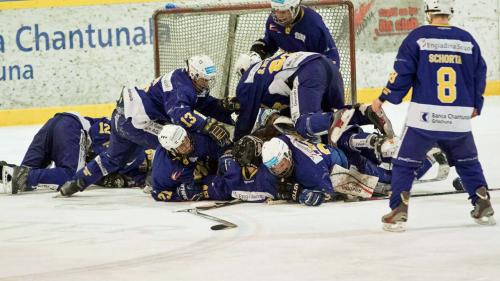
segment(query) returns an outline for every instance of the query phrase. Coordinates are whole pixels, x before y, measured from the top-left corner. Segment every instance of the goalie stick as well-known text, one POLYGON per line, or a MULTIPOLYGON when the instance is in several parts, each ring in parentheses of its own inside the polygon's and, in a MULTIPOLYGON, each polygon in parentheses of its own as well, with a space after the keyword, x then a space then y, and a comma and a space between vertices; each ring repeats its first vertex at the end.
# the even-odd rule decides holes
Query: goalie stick
POLYGON ((214 231, 227 229, 232 228, 236 228, 237 225, 228 221, 200 212, 200 210, 203 211, 229 206, 245 202, 239 199, 235 199, 230 201, 214 202, 210 204, 199 206, 193 208, 183 209, 174 212, 187 212, 215 222, 220 223, 209 227, 214 231))

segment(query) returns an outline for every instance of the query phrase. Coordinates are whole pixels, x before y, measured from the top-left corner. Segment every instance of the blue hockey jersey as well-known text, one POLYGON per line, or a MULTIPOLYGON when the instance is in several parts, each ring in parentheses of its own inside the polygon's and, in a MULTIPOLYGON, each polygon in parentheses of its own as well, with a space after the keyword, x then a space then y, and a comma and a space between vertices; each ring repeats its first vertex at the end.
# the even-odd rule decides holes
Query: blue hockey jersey
POLYGON ((152 197, 158 201, 181 201, 182 199, 176 192, 177 187, 183 183, 193 184, 195 179, 194 174, 197 161, 204 161, 217 160, 223 152, 221 148, 209 137, 203 134, 197 133, 189 133, 195 150, 187 157, 176 157, 160 146, 157 149, 154 158, 152 171, 151 175, 152 179, 152 197))
POLYGON ((254 65, 245 72, 240 80, 236 90, 236 96, 241 105, 241 107, 235 129, 234 136, 235 141, 246 135, 250 134, 255 122, 260 106, 280 110, 282 115, 289 116, 290 92, 292 87, 290 79, 298 70, 301 66, 324 57, 320 54, 304 52, 299 53, 285 54, 272 58, 267 59, 254 65))
POLYGON ((206 125, 206 115, 228 124, 232 124, 231 112, 225 110, 220 104, 217 99, 206 94, 202 95, 198 95, 188 74, 184 69, 177 69, 158 78, 151 83, 150 86, 144 89, 136 88, 124 89, 123 95, 124 107, 124 113, 127 118, 132 118, 132 124, 139 129, 143 129, 151 121, 155 121, 159 123, 172 123, 182 126, 190 132, 199 131, 206 125))
POLYGON ((437 25, 426 25, 412 31, 403 42, 398 52, 394 66, 394 70, 379 100, 399 104, 407 94, 410 88, 413 87, 413 92, 407 118, 406 125, 418 129, 423 133, 441 137, 454 137, 458 134, 471 131, 470 119, 474 108, 479 114, 483 105, 483 95, 486 83, 486 65, 481 55, 480 48, 472 36, 467 32, 457 27, 437 25))
POLYGON ((266 45, 267 52, 272 55, 279 49, 289 53, 303 51, 321 53, 333 61, 339 66, 340 60, 337 48, 333 39, 321 16, 315 11, 310 8, 302 6, 297 20, 292 24, 288 26, 283 26, 275 23, 271 14, 268 18, 266 24, 265 36, 262 40, 266 45))
POLYGON ((210 199, 223 200, 227 200, 231 198, 238 198, 245 201, 261 202, 269 198, 274 199, 276 195, 276 191, 277 177, 270 173, 268 169, 262 164, 252 173, 250 175, 247 169, 242 168, 234 159, 230 158, 225 160, 225 171, 222 175, 218 175, 212 178, 208 187, 208 194, 210 199))
POLYGON ((334 188, 330 179, 330 172, 335 164, 339 165, 343 167, 347 167, 347 160, 342 152, 332 146, 321 144, 323 143, 315 144, 301 140, 293 136, 287 135, 282 135, 278 137, 286 143, 291 150, 294 166, 292 176, 296 182, 303 186, 305 189, 322 191, 328 193, 333 193, 334 188))

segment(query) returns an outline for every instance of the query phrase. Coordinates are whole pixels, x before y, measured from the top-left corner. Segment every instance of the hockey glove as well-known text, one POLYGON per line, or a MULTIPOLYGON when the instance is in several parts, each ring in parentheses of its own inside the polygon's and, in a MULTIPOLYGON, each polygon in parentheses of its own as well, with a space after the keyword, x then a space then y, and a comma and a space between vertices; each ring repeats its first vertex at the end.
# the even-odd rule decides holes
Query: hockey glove
POLYGON ((209 136, 214 140, 216 141, 219 146, 224 147, 230 144, 231 144, 230 135, 229 133, 220 122, 212 118, 207 118, 207 120, 206 124, 203 129, 203 132, 207 134, 209 136))
POLYGON ((250 135, 243 137, 235 143, 233 150, 234 157, 241 167, 242 166, 250 165, 259 166, 262 162, 261 158, 263 141, 260 138, 250 135))
POLYGON ((101 179, 97 184, 98 185, 108 188, 124 188, 128 187, 128 182, 124 175, 123 175, 116 173, 111 173, 113 174, 109 174, 101 179))
POLYGON ((198 201, 204 198, 203 193, 203 191, 201 187, 197 186, 193 183, 182 183, 177 189, 177 193, 179 197, 186 201, 198 201))
POLYGON ((221 100, 221 107, 230 112, 239 112, 240 108, 240 104, 237 98, 235 97, 226 97, 221 100))
POLYGON ((324 201, 325 199, 325 195, 324 193, 320 191, 304 189, 300 194, 299 198, 299 202, 308 206, 317 206, 321 205, 324 201))
POLYGON ((217 175, 221 176, 225 175, 230 166, 235 160, 233 155, 232 154, 230 151, 225 153, 219 158, 218 162, 217 175))
POLYGON ((295 202, 299 202, 299 196, 304 188, 299 185, 299 184, 293 181, 289 181, 283 178, 282 178, 278 184, 277 187, 277 194, 276 199, 281 200, 290 200, 295 202))

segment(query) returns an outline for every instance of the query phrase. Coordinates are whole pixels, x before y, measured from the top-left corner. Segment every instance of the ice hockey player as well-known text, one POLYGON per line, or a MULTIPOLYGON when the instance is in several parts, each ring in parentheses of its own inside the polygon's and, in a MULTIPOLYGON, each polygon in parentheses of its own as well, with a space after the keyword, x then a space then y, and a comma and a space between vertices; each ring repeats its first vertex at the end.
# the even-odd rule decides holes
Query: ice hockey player
POLYGON ((203 190, 202 178, 215 173, 215 168, 210 170, 210 166, 216 167, 218 159, 223 153, 222 148, 217 145, 217 143, 205 134, 194 132, 188 133, 183 127, 171 124, 166 124, 162 129, 158 137, 161 146, 157 148, 153 162, 153 166, 151 174, 152 190, 151 194, 154 199, 158 201, 196 201, 204 199, 222 200, 227 198, 218 196, 216 193, 209 191, 207 187, 203 190), (197 179, 196 170, 206 170, 197 179), (210 165, 211 161, 215 165, 210 165))
POLYGON ((76 174, 75 178, 65 184, 60 190, 63 196, 69 196, 76 192, 84 190, 88 186, 96 182, 102 177, 119 169, 125 165, 131 155, 135 155, 139 151, 156 148, 159 144, 157 136, 163 125, 161 124, 171 123, 180 125, 190 132, 199 131, 212 138, 222 147, 230 144, 230 135, 220 122, 231 123, 230 111, 224 109, 220 100, 214 98, 208 95, 211 81, 215 80, 216 70, 215 65, 207 55, 192 56, 187 62, 187 67, 174 70, 156 79, 145 89, 140 89, 136 87, 124 89, 112 116, 111 136, 109 148, 100 154, 76 174))
POLYGON ((235 141, 250 133, 256 121, 261 107, 276 109, 283 115, 291 117, 296 129, 299 134, 308 139, 317 138, 322 135, 326 135, 333 121, 333 109, 344 108, 344 95, 343 82, 338 68, 333 65, 332 61, 320 54, 303 52, 288 54, 283 54, 277 57, 267 59, 252 66, 241 78, 236 90, 236 97, 241 105, 240 113, 237 119, 234 136, 235 141))
MULTIPOLYGON (((110 121, 106 118, 96 118, 84 117, 76 113, 57 113, 54 117, 48 120, 37 133, 34 137, 24 157, 20 166, 10 165, 4 162, 2 166, 6 166, 2 173, 4 178, 10 177, 10 181, 4 180, 4 186, 8 186, 12 194, 34 190, 38 187, 49 188, 54 190, 74 176, 77 170, 82 168, 86 162, 105 149, 109 142, 110 130, 110 121), (8 174, 9 167, 12 171, 12 175, 8 174), (54 167, 50 167, 53 162, 54 167)), ((141 184, 145 177, 146 171, 139 171, 139 167, 145 159, 144 153, 140 153, 134 162, 126 166, 124 170, 118 171, 123 175, 117 174, 124 179, 128 177, 122 174, 130 172, 135 179, 134 185, 141 184)), ((111 186, 112 182, 106 179, 107 185, 111 186)))
POLYGON ((407 94, 409 89, 413 86, 413 92, 410 104, 401 146, 397 155, 393 160, 392 195, 390 201, 391 212, 381 218, 386 231, 402 231, 407 220, 410 192, 417 167, 421 165, 427 151, 437 143, 447 155, 450 166, 455 166, 474 207, 470 215, 479 224, 495 224, 488 188, 479 160, 471 129, 471 119, 480 114, 483 104, 483 97, 486 81, 486 66, 477 43, 469 33, 459 28, 448 25, 453 12, 453 0, 426 0, 426 15, 430 25, 420 27, 411 32, 403 41, 394 64, 394 71, 380 97, 373 101, 372 108, 376 113, 385 101, 396 104, 400 103, 407 94))
POLYGON ((213 192, 226 199, 237 198, 244 201, 255 202, 262 202, 268 199, 279 199, 279 191, 278 178, 270 172, 262 163, 261 155, 263 142, 259 138, 249 135, 242 138, 236 143, 231 151, 223 155, 219 161, 217 175, 211 179, 208 184, 208 190, 213 192))
POLYGON ((337 48, 333 39, 321 16, 317 12, 310 8, 300 5, 301 0, 271 0, 271 5, 272 11, 266 22, 265 29, 265 37, 254 42, 249 53, 240 55, 235 65, 235 69, 241 74, 253 64, 273 55, 279 50, 289 53, 303 51, 321 53, 339 67, 340 60, 337 48))
POLYGON ((338 165, 342 167, 348 167, 348 162, 346 157, 342 151, 333 147, 327 146, 321 143, 317 144, 313 144, 291 135, 281 135, 270 140, 264 143, 262 150, 262 161, 272 174, 280 178, 293 178, 298 184, 293 186, 292 199, 297 202, 310 206, 317 206, 323 203, 326 195, 333 195, 334 190, 330 178, 330 172, 334 165, 338 165))

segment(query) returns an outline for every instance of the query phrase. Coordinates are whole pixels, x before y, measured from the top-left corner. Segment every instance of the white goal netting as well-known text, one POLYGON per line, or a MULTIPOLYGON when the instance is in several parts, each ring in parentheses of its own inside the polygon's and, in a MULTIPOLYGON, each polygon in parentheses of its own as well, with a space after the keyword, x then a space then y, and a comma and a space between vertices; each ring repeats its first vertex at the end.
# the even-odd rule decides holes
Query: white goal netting
MULTIPOLYGON (((205 54, 211 56, 219 70, 216 82, 213 86, 212 95, 219 97, 233 95, 237 84, 238 78, 233 69, 235 61, 240 54, 248 52, 253 42, 264 36, 265 23, 270 13, 270 6, 268 2, 233 4, 203 5, 185 5, 156 11, 153 18, 155 29, 155 71, 157 76, 177 68, 185 66, 185 60, 189 57, 196 54, 205 54)), ((355 77, 353 7, 351 1, 321 0, 315 1, 303 1, 302 4, 313 8, 322 16, 336 43, 339 52, 341 63, 341 71, 344 81, 346 103, 355 102, 355 77)))

